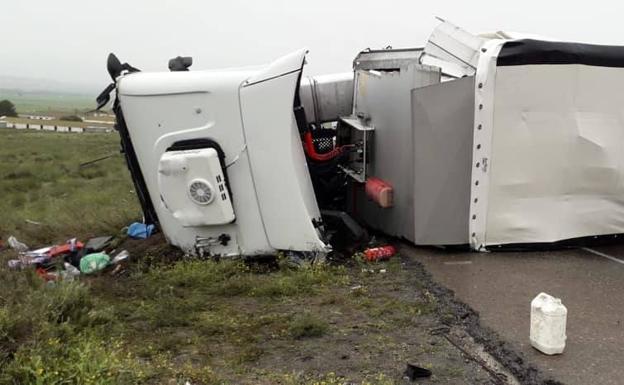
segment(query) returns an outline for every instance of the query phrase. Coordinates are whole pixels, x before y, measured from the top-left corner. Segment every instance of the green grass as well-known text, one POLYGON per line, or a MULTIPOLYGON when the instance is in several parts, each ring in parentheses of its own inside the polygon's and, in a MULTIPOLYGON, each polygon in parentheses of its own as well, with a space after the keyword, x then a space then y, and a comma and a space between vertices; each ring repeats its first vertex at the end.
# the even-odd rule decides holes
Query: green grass
MULTIPOLYGON (((355 271, 341 267, 315 266, 294 270, 283 267, 271 272, 263 272, 238 261, 181 261, 172 265, 156 264, 146 271, 136 266, 126 278, 97 277, 79 282, 63 283, 50 287, 29 271, 17 272, 0 269, 0 374, 0 384, 150 384, 169 383, 182 384, 187 380, 194 384, 256 383, 240 380, 246 378, 276 379, 265 383, 300 384, 352 384, 353 380, 330 373, 304 372, 291 373, 281 357, 298 344, 324 349, 332 345, 333 339, 344 334, 345 314, 354 313, 362 328, 370 327, 370 340, 381 357, 400 346, 385 335, 393 330, 380 328, 375 323, 376 316, 390 319, 410 308, 409 304, 385 296, 366 298, 369 302, 365 309, 358 310, 362 297, 346 295, 354 281, 364 278, 355 271), (265 356, 278 360, 266 370, 265 356), (337 293, 341 295, 328 302, 323 300, 337 293), (368 312, 376 312, 373 318, 368 312)), ((388 385, 396 383, 389 377, 373 370, 359 384, 388 385)), ((380 285, 368 276, 365 281, 372 285, 380 285)))
POLYGON ((116 326, 111 309, 103 308, 85 285, 78 283, 62 283, 50 288, 30 272, 18 273, 1 269, 0 280, 2 289, 0 315, 0 384, 132 384, 141 380, 143 373, 138 361, 123 349, 123 341, 110 335, 107 330, 116 326))
POLYGON ((128 384, 191 380, 195 384, 218 384, 224 381, 212 368, 209 360, 219 354, 229 368, 241 368, 259 359, 265 352, 261 342, 269 337, 288 341, 321 336, 330 330, 325 323, 295 307, 277 312, 277 303, 293 299, 302 300, 305 295, 303 290, 313 284, 319 286, 311 292, 325 291, 334 285, 346 284, 348 280, 344 268, 312 267, 300 270, 283 270, 261 274, 238 261, 191 261, 155 267, 146 272, 136 269, 129 278, 114 280, 106 276, 83 282, 63 282, 48 286, 30 271, 18 272, 0 268, 0 384, 128 384), (282 280, 299 282, 283 290, 267 289, 282 280), (181 365, 175 364, 182 354, 191 354, 193 359, 181 365), (233 282, 244 282, 240 290, 228 291, 233 282))
POLYGON ((326 334, 328 330, 328 326, 326 322, 318 317, 307 312, 306 312, 298 316, 289 324, 289 331, 292 337, 296 339, 320 337, 326 334))
POLYGON ((125 225, 134 219, 140 218, 141 214, 129 175, 121 155, 95 164, 86 168, 79 168, 80 163, 119 151, 119 139, 116 135, 104 134, 82 134, 27 132, 7 129, 0 131, 0 190, 2 197, 0 201, 0 234, 5 240, 10 234, 29 244, 43 244, 73 237, 85 237, 105 233, 116 234, 125 225), (31 225, 27 220, 38 222, 44 225, 31 225))
POLYGON ((20 92, 13 90, 0 89, 0 100, 8 99, 15 105, 18 113, 23 114, 33 113, 31 114, 53 112, 74 113, 78 111, 85 111, 95 109, 95 100, 97 93, 91 95, 51 92, 20 92))

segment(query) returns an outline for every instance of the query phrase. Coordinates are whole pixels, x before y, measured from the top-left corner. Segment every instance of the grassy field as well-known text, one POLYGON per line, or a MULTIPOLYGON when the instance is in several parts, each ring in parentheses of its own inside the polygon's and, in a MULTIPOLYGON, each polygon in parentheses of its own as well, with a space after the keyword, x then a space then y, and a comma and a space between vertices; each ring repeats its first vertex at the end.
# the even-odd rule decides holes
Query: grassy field
POLYGON ((24 92, 13 90, 0 89, 0 100, 8 99, 15 104, 17 110, 19 114, 56 112, 65 113, 74 113, 78 111, 87 111, 95 108, 95 99, 98 94, 89 95, 85 95, 66 93, 44 92, 24 92))
POLYGON ((81 169, 79 164, 96 158, 119 152, 119 139, 116 135, 104 134, 78 134, 37 132, 6 129, 0 131, 0 190, 2 197, 0 201, 0 227, 4 240, 10 235, 18 236, 28 243, 41 244, 58 241, 72 237, 84 238, 99 233, 118 233, 123 226, 141 216, 132 183, 121 154, 112 158, 81 169), (33 225, 26 220, 37 222, 42 225, 33 225))
POLYGON ((414 269, 397 257, 387 263, 367 264, 354 257, 339 266, 312 265, 292 269, 282 258, 271 264, 233 260, 220 262, 183 258, 180 253, 165 244, 160 234, 142 242, 124 239, 119 230, 140 215, 130 179, 120 156, 80 170, 79 163, 117 150, 117 137, 109 135, 38 133, 8 130, 0 132, 0 235, 5 239, 11 234, 34 247, 78 237, 83 240, 93 235, 118 234, 117 242, 131 251, 132 261, 124 275, 112 277, 109 273, 48 286, 30 270, 14 271, 7 269, 5 260, 16 257, 12 249, 0 253, 0 384, 185 384, 340 384, 401 384, 406 361, 433 369, 434 375, 428 382, 442 384, 485 383, 488 377, 443 338, 427 331, 440 326, 438 302, 417 279, 414 269), (25 220, 41 222, 35 226, 25 220))

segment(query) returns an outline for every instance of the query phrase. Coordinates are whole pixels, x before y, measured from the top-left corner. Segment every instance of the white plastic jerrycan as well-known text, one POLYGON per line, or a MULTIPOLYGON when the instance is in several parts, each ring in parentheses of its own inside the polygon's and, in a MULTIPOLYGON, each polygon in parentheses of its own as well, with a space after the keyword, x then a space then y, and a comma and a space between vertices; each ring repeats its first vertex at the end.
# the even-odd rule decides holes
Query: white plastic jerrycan
POLYGON ((566 334, 567 308, 562 304, 560 299, 551 296, 545 293, 540 293, 531 301, 530 332, 530 340, 533 347, 548 355, 561 354, 565 348, 566 334))

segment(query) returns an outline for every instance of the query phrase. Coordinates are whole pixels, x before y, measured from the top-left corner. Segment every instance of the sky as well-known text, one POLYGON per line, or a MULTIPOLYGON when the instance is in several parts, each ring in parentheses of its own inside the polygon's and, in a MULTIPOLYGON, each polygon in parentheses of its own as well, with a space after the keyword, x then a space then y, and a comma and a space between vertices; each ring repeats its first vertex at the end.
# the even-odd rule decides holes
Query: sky
POLYGON ((8 77, 28 78, 57 81, 56 85, 93 90, 103 88, 110 80, 105 70, 106 56, 113 51, 121 60, 145 71, 166 71, 168 59, 180 55, 194 57, 193 70, 264 64, 301 47, 309 48, 307 75, 349 71, 355 54, 366 48, 424 46, 428 35, 438 23, 434 16, 439 16, 474 33, 501 30, 533 33, 567 40, 603 44, 624 45, 624 3, 613 1, 497 1, 337 0, 248 0, 109 0, 96 2, 91 0, 3 0, 0 15, 2 34, 0 38, 0 83, 8 77))

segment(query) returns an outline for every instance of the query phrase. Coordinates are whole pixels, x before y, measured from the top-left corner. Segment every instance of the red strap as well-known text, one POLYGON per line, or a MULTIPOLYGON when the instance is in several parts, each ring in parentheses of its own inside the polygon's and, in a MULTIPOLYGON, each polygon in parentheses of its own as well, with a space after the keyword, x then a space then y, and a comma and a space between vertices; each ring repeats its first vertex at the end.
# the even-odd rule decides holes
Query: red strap
POLYGON ((327 153, 321 154, 317 153, 313 142, 312 133, 308 130, 304 135, 304 149, 308 156, 314 160, 319 161, 327 161, 332 159, 341 154, 344 150, 351 146, 343 146, 337 147, 327 153))

